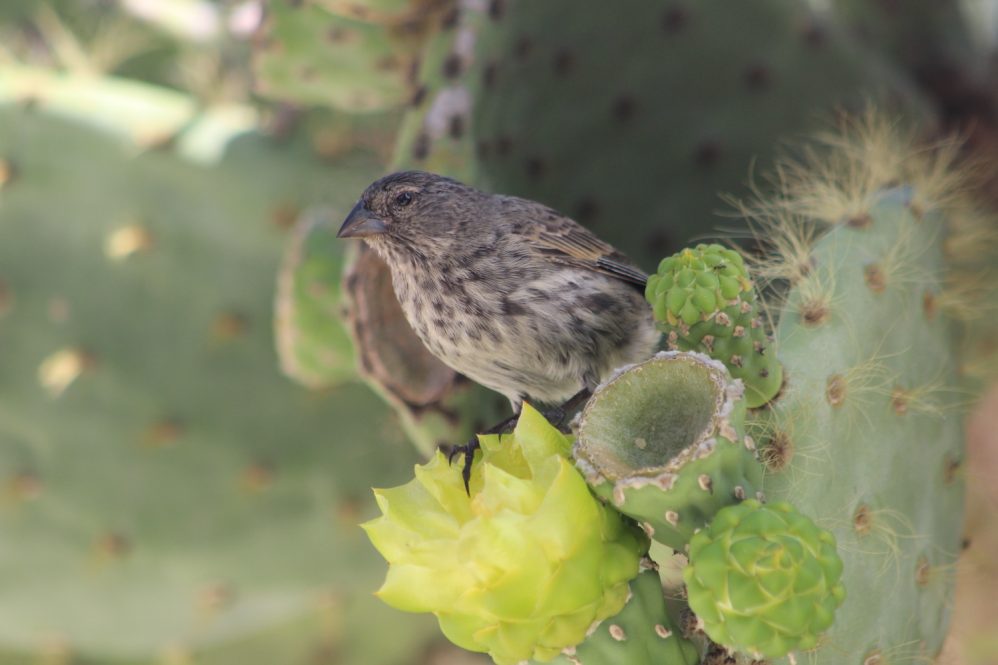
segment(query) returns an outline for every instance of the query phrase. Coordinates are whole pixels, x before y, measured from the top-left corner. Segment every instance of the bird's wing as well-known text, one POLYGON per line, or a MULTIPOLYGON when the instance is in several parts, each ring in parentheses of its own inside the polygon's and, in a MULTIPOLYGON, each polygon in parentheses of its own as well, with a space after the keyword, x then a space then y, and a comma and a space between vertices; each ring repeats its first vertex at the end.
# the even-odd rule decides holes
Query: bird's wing
POLYGON ((538 251, 558 262, 603 273, 631 284, 643 290, 646 285, 648 277, 645 273, 633 265, 626 256, 582 226, 570 219, 547 210, 540 223, 535 222, 525 228, 522 232, 528 243, 538 251))

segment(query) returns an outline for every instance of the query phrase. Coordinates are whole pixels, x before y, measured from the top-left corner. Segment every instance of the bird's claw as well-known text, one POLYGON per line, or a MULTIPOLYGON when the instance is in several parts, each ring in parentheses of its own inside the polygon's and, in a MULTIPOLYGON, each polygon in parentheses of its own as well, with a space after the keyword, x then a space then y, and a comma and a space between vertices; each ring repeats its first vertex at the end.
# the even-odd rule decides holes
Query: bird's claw
POLYGON ((466 492, 470 497, 470 480, 475 451, 481 447, 477 438, 473 438, 463 445, 453 447, 448 456, 448 463, 452 464, 454 458, 463 453, 464 459, 462 470, 462 477, 466 492))

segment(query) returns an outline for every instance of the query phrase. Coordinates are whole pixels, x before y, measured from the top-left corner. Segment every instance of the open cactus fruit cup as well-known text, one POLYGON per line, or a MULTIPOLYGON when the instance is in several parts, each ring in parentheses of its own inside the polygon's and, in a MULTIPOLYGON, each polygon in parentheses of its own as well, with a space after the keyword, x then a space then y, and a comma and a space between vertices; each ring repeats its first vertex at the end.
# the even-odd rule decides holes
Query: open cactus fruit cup
POLYGON ((459 472, 439 453, 404 486, 375 492, 382 515, 363 526, 390 566, 380 597, 397 608, 436 614, 445 635, 464 648, 488 653, 499 665, 530 662, 643 664, 748 662, 873 663, 900 649, 930 658, 942 648, 953 587, 946 575, 960 548, 963 443, 962 410, 969 392, 960 345, 968 331, 960 314, 975 308, 973 290, 960 283, 991 223, 962 192, 963 172, 953 164, 953 147, 916 148, 898 129, 870 114, 798 161, 782 164, 777 193, 740 204, 763 249, 745 253, 719 244, 700 244, 664 258, 645 291, 662 333, 662 350, 645 362, 621 368, 596 389, 565 435, 527 404, 512 435, 481 436, 466 494, 459 472), (682 569, 664 584, 649 552, 682 569))

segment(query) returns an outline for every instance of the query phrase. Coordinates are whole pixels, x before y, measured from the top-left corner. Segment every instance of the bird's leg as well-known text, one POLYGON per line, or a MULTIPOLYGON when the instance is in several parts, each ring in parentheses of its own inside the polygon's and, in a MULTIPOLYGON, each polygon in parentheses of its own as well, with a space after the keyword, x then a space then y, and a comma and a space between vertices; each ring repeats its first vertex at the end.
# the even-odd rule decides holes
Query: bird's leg
MULTIPOLYGON (((592 390, 587 387, 582 389, 562 404, 558 406, 543 412, 544 417, 550 422, 560 429, 564 428, 566 419, 582 406, 592 394, 592 390)), ((453 447, 448 456, 448 463, 451 464, 454 458, 459 455, 464 455, 462 474, 466 491, 470 496, 470 490, 469 486, 474 453, 480 446, 477 435, 463 445, 453 447)), ((481 433, 486 435, 506 433, 511 430, 521 416, 517 408, 514 414, 481 433)))
POLYGON ((566 426, 568 418, 576 412, 589 398, 592 394, 592 389, 585 387, 559 406, 550 409, 543 412, 543 414, 547 420, 560 429, 562 429, 566 426))
MULTIPOLYGON (((469 486, 472 466, 475 451, 480 447, 479 441, 477 435, 471 438, 466 444, 453 447, 448 456, 448 463, 451 464, 454 458, 458 455, 464 455, 464 460, 462 470, 462 478, 464 482, 466 493, 470 494, 470 490, 469 486)), ((505 433, 512 429, 519 417, 519 409, 513 415, 499 422, 480 434, 488 435, 505 433)))

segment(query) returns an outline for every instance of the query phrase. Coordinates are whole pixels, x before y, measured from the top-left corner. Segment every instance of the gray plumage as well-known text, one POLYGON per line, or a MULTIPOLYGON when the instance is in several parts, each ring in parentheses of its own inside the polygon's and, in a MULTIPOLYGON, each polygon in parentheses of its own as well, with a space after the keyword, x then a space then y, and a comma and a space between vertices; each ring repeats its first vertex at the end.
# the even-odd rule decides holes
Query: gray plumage
POLYGON ((444 177, 424 172, 401 172, 382 178, 369 186, 339 232, 342 237, 362 237, 391 269, 394 290, 410 324, 428 349, 448 366, 507 397, 517 412, 523 399, 550 404, 560 403, 584 388, 592 389, 616 367, 650 357, 660 337, 642 292, 647 276, 616 250, 573 221, 539 203, 511 196, 491 195, 444 177))

